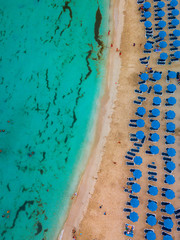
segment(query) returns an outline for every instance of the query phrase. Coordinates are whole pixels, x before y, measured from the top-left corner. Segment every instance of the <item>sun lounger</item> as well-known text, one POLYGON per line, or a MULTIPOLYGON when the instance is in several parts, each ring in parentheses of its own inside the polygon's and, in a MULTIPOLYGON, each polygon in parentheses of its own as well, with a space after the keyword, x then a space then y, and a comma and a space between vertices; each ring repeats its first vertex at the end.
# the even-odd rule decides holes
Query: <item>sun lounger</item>
POLYGON ((175 216, 176 215, 180 213, 180 209, 178 209, 174 211, 175 216))
POLYGON ((146 18, 138 20, 141 22, 145 22, 146 20, 146 18))
POLYGON ((168 202, 163 202, 165 201, 161 202, 161 205, 165 206, 169 204, 168 202))
POLYGON ((169 20, 175 19, 175 17, 173 16, 169 16, 168 19, 169 20))
POLYGON ((145 64, 144 65, 148 64, 148 61, 141 61, 141 64, 145 64))
POLYGON ((151 175, 157 176, 157 173, 155 172, 148 171, 148 174, 151 175))
POLYGON ((133 160, 133 158, 131 157, 126 155, 125 157, 126 159, 133 160))
POLYGON ((148 89, 147 93, 150 93, 152 89, 152 87, 151 85, 148 89))
POLYGON ((135 183, 133 182, 128 182, 125 184, 129 185, 133 185, 135 183))
POLYGON ((171 232, 172 230, 167 228, 163 226, 161 229, 168 232, 171 232))
POLYGON ((130 193, 129 198, 133 198, 138 199, 138 196, 136 196, 131 194, 130 193))
POLYGON ((132 177, 126 179, 129 181, 133 181, 136 180, 132 177))
POLYGON ((135 154, 129 151, 126 153, 133 156, 135 156, 135 154))
POLYGON ((144 50, 144 53, 151 53, 151 51, 149 50, 144 50))
POLYGON ((168 29, 176 29, 176 26, 169 26, 168 29))
MULTIPOLYGON (((154 20, 157 21, 159 21, 163 19, 161 17, 155 17, 154 20)), ((155 15, 157 16, 157 14, 155 15)))
POLYGON ((148 180, 151 181, 157 182, 157 178, 156 178, 152 176, 153 177, 148 177, 148 180))
POLYGON ((131 149, 132 152, 139 152, 139 149, 131 149))
POLYGON ((161 38, 158 39, 154 41, 157 43, 164 40, 161 38))
POLYGON ((180 231, 180 227, 177 227, 177 231, 180 231))
POLYGON ((175 217, 176 219, 180 219, 180 215, 176 215, 175 217))
POLYGON ((165 65, 165 62, 162 62, 158 61, 157 64, 160 65, 165 65))
POLYGON ((142 104, 141 100, 140 102, 135 100, 134 103, 140 105, 142 104))
POLYGON ((149 163, 148 168, 154 169, 158 168, 156 166, 152 165, 150 165, 149 163))
POLYGON ((179 61, 179 59, 178 58, 174 58, 170 60, 173 62, 179 61))
POLYGON ((164 223, 162 221, 158 221, 158 223, 159 225, 164 226, 164 223))
POLYGON ((169 39, 174 41, 175 40, 179 39, 178 38, 174 36, 175 37, 170 37, 169 39))
POLYGON ((165 167, 164 166, 164 170, 168 172, 169 173, 173 172, 172 171, 165 167))
POLYGON ((142 147, 142 144, 138 143, 134 143, 134 146, 138 147, 142 147))
POLYGON ((172 47, 174 48, 170 48, 170 51, 175 51, 179 49, 176 47, 172 47))
POLYGON ((149 78, 149 81, 156 82, 156 80, 152 78, 149 78))
POLYGON ((144 0, 138 0, 137 3, 137 4, 141 4, 144 3, 144 0))
POLYGON ((140 61, 147 60, 147 57, 144 57, 139 59, 140 61))
POLYGON ((131 212, 131 209, 127 208, 124 208, 123 211, 126 212, 131 212))
POLYGON ((142 102, 146 100, 146 97, 144 97, 138 96, 138 99, 142 101, 142 102))

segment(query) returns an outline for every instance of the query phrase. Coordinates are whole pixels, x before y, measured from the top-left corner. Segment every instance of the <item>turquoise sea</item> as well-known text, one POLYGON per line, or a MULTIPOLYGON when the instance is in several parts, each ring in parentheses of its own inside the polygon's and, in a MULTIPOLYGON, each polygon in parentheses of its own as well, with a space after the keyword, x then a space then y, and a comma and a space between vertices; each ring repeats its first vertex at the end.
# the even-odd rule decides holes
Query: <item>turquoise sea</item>
POLYGON ((80 160, 81 155, 91 136, 88 134, 93 124, 91 115, 95 113, 97 100, 101 94, 105 69, 105 62, 107 54, 107 36, 109 20, 109 8, 110 0, 71 0, 67 1, 59 0, 8 0, 4 1, 0 0, 0 118, 0 240, 20 240, 45 239, 50 240, 55 239, 62 226, 73 193, 78 184, 78 180, 86 163, 86 159, 80 160))

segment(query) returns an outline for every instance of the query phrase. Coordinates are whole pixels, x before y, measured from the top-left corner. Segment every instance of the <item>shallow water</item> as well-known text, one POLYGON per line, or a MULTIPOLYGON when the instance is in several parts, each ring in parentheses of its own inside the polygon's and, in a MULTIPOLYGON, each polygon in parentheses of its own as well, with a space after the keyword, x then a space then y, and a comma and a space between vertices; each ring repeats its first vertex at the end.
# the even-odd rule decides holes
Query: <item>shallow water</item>
POLYGON ((4 1, 0 0, 0 19, 1 23, 0 38, 0 86, 1 90, 0 101, 0 150, 0 184, 1 188, 0 195, 0 213, 2 217, 0 223, 1 235, 0 239, 8 240, 13 239, 53 239, 63 222, 72 193, 78 182, 78 177, 81 173, 78 167, 80 157, 88 137, 87 133, 90 126, 91 115, 95 108, 96 101, 99 96, 105 69, 103 68, 107 51, 106 47, 108 23, 108 10, 109 0, 94 1, 82 0, 63 1, 51 0, 38 1, 22 0, 16 1, 8 0, 4 1), (72 184, 71 178, 75 179, 72 184))

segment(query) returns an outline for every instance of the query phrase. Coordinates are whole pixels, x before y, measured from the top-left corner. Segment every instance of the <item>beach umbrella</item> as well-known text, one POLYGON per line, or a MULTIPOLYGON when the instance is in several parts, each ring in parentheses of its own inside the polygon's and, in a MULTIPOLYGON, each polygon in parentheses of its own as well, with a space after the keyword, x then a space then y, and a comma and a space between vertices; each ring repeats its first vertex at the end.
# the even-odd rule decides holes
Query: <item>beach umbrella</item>
POLYGON ((156 105, 160 105, 161 103, 161 98, 159 97, 154 97, 153 100, 153 104, 156 105))
POLYGON ((158 120, 155 120, 151 122, 151 126, 154 130, 158 130, 160 126, 160 124, 158 120))
POLYGON ((170 184, 174 184, 175 183, 175 179, 173 175, 167 175, 165 179, 166 183, 170 184))
POLYGON ((155 196, 158 194, 158 188, 154 186, 150 186, 149 189, 149 191, 148 191, 150 195, 155 196))
POLYGON ((173 71, 169 71, 168 74, 169 77, 172 78, 176 78, 177 73, 173 71))
POLYGON ((170 235, 165 235, 164 237, 163 235, 163 240, 173 240, 172 236, 170 235))
POLYGON ((173 205, 169 203, 169 205, 168 203, 165 207, 165 211, 169 214, 173 214, 175 210, 174 206, 173 205))
POLYGON ((161 10, 160 11, 159 10, 157 14, 160 18, 161 17, 165 16, 165 12, 161 10))
POLYGON ((163 53, 160 54, 160 58, 163 60, 166 60, 168 58, 168 54, 163 52, 163 53))
POLYGON ((149 9, 151 7, 151 3, 149 2, 145 2, 143 5, 145 9, 149 9))
POLYGON ((172 10, 172 15, 175 16, 179 15, 179 10, 175 9, 172 10))
POLYGON ((166 26, 166 22, 162 20, 158 22, 158 26, 161 28, 164 28, 166 26))
POLYGON ((170 199, 174 199, 175 198, 175 194, 173 190, 169 189, 165 192, 165 194, 166 198, 170 199))
POLYGON ((150 152, 155 155, 159 153, 159 148, 156 146, 151 146, 150 148, 150 152))
POLYGON ((156 211, 157 209, 157 203, 154 201, 150 201, 148 204, 148 209, 151 211, 156 211))
POLYGON ((142 92, 146 92, 148 90, 148 86, 146 84, 142 84, 140 85, 140 89, 142 92))
POLYGON ((170 219, 165 219, 164 222, 164 227, 168 228, 169 229, 173 228, 173 224, 174 225, 172 220, 170 219))
POLYGON ((146 81, 146 79, 147 81, 149 77, 147 73, 142 73, 140 76, 142 80, 146 81))
POLYGON ((155 108, 153 109, 152 110, 152 115, 156 117, 160 115, 160 110, 155 108))
POLYGON ((151 12, 147 11, 145 12, 144 13, 144 17, 147 18, 151 17, 151 12))
POLYGON ((169 97, 167 100, 167 102, 171 105, 175 105, 176 103, 176 98, 174 97, 169 97))
POLYGON ((174 119, 176 115, 174 111, 170 110, 166 112, 166 115, 167 119, 174 119))
POLYGON ((142 131, 137 131, 136 134, 136 138, 141 140, 142 139, 144 138, 144 132, 142 131))
POLYGON ((151 140, 154 142, 158 142, 160 138, 158 134, 157 133, 153 133, 151 136, 151 140))
POLYGON ((173 0, 170 2, 170 6, 175 7, 178 5, 178 1, 177 0, 173 0))
POLYGON ((168 161, 166 165, 167 168, 171 171, 173 171, 176 167, 175 163, 171 161, 168 161))
POLYGON ((144 26, 148 28, 152 26, 152 23, 149 21, 145 21, 144 24, 144 26))
POLYGON ((172 25, 177 26, 179 24, 179 20, 177 19, 173 19, 171 22, 172 25))
POLYGON ((156 71, 153 75, 153 78, 156 80, 160 80, 161 78, 161 73, 157 72, 156 71))
POLYGON ((167 43, 165 41, 161 41, 159 44, 160 48, 166 48, 167 47, 167 43))
POLYGON ((158 84, 157 84, 155 85, 154 86, 154 91, 160 93, 162 90, 162 86, 158 84))
POLYGON ((140 179, 142 177, 142 173, 139 169, 135 169, 133 172, 133 176, 137 179, 140 179))
POLYGON ((155 216, 151 215, 147 217, 147 223, 151 226, 157 225, 156 224, 157 221, 155 216))
POLYGON ((175 137, 171 135, 168 135, 166 138, 166 142, 169 144, 174 144, 175 142, 175 137))
POLYGON ((167 131, 172 132, 174 131, 176 127, 174 123, 170 122, 166 124, 166 127, 167 131))
POLYGON ((130 203, 133 208, 137 208, 139 205, 139 200, 135 198, 132 198, 130 202, 130 203))
POLYGON ((166 5, 165 4, 163 1, 159 1, 161 2, 158 2, 157 6, 158 4, 158 8, 162 8, 166 5))
POLYGON ((176 150, 173 148, 168 148, 167 151, 168 156, 173 157, 176 155, 176 150))
POLYGON ((137 125, 137 127, 144 127, 145 123, 146 122, 142 119, 138 119, 136 123, 137 125))
POLYGON ((152 231, 151 230, 147 232, 146 235, 146 239, 149 240, 155 240, 156 238, 156 234, 152 231))
POLYGON ((163 38, 167 35, 165 31, 160 31, 159 33, 159 37, 162 38, 163 38))
POLYGON ((175 29, 173 32, 174 36, 178 36, 176 37, 180 36, 180 30, 175 29))
POLYGON ((139 218, 138 214, 135 212, 131 212, 129 216, 129 219, 133 222, 137 222, 139 218))
POLYGON ((176 85, 172 84, 170 84, 167 86, 167 90, 171 93, 174 93, 176 90, 176 85))
POLYGON ((134 183, 132 186, 132 192, 136 193, 140 192, 141 188, 141 187, 138 183, 134 183))
POLYGON ((179 40, 175 40, 173 43, 174 48, 175 47, 179 47, 180 45, 180 41, 179 40))
POLYGON ((142 116, 146 113, 146 109, 143 107, 138 107, 137 109, 137 113, 141 116, 142 116))
POLYGON ((144 48, 148 50, 152 48, 152 44, 150 43, 146 43, 144 46, 144 48))
POLYGON ((180 57, 180 51, 176 51, 174 54, 175 57, 179 59, 180 57))
POLYGON ((135 164, 137 165, 141 165, 142 163, 142 158, 139 156, 135 156, 134 161, 135 164))

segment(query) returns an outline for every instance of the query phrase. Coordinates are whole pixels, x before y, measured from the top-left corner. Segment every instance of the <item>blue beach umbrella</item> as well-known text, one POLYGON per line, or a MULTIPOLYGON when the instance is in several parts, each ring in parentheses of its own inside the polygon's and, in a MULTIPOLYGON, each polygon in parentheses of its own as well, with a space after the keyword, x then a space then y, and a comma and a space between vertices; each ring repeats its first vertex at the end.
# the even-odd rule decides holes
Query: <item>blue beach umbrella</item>
POLYGON ((144 46, 144 48, 148 50, 152 48, 152 44, 150 43, 146 43, 144 46))
POLYGON ((171 161, 170 162, 168 161, 166 165, 167 168, 171 171, 173 171, 176 167, 175 163, 171 161))
POLYGON ((139 156, 135 156, 134 161, 135 164, 137 165, 141 165, 142 163, 142 158, 139 156))
POLYGON ((177 0, 173 0, 170 2, 170 6, 175 7, 178 5, 178 1, 177 0))
POLYGON ((132 192, 136 193, 140 192, 141 188, 141 187, 138 183, 134 183, 132 186, 132 192))
POLYGON ((136 138, 141 140, 142 139, 144 138, 144 132, 142 131, 137 131, 136 134, 136 138))
POLYGON ((159 33, 159 37, 162 38, 163 38, 167 35, 165 31, 160 31, 159 33))
POLYGON ((157 209, 157 203, 154 201, 150 201, 148 204, 148 209, 151 211, 156 211, 157 209))
POLYGON ((158 84, 157 84, 155 85, 154 86, 154 91, 160 93, 162 90, 162 86, 158 84))
POLYGON ((158 134, 157 133, 153 133, 151 136, 151 140, 154 142, 158 142, 160 138, 158 134))
POLYGON ((144 26, 148 28, 152 26, 152 23, 149 21, 145 21, 144 24, 144 26))
POLYGON ((163 1, 159 1, 161 2, 158 2, 157 6, 158 4, 158 8, 162 8, 166 5, 165 4, 163 1))
POLYGON ((150 195, 155 196, 158 194, 158 188, 154 186, 150 186, 149 189, 149 191, 148 191, 150 195))
POLYGON ((179 40, 175 40, 173 43, 174 48, 175 47, 179 47, 180 45, 180 41, 179 40))
POLYGON ((174 97, 169 97, 167 100, 167 102, 171 105, 175 105, 176 103, 176 98, 174 97))
POLYGON ((173 240, 172 236, 170 235, 165 235, 164 237, 163 235, 163 240, 173 240))
POLYGON ((140 76, 142 80, 147 81, 149 77, 147 73, 142 73, 140 76))
POLYGON ((142 173, 139 169, 135 169, 133 172, 133 176, 137 179, 140 179, 142 177, 142 173))
POLYGON ((146 92, 148 90, 148 86, 146 84, 142 84, 140 85, 140 89, 142 92, 146 92))
POLYGON ((151 122, 151 127, 155 130, 159 129, 160 125, 160 124, 158 120, 155 120, 151 122))
POLYGON ((173 205, 169 203, 169 205, 168 203, 165 207, 165 211, 169 214, 173 214, 175 210, 174 206, 173 205))
POLYGON ((176 150, 173 148, 168 148, 167 151, 168 156, 173 157, 176 155, 176 150))
POLYGON ((145 9, 149 9, 151 7, 151 3, 149 2, 145 2, 143 6, 144 6, 145 9))
POLYGON ((175 57, 179 59, 180 57, 180 51, 176 51, 174 54, 175 57))
POLYGON ((161 103, 161 98, 159 97, 154 97, 153 100, 153 104, 156 105, 160 105, 161 103))
POLYGON ((174 131, 176 127, 174 123, 170 122, 166 124, 166 127, 167 131, 173 132, 174 131))
POLYGON ((172 220, 170 219, 165 219, 164 222, 164 227, 168 228, 169 229, 173 228, 173 224, 174 225, 172 220))
POLYGON ((166 60, 168 58, 168 54, 163 52, 163 53, 160 54, 160 58, 163 60, 166 60))
POLYGON ((171 93, 174 93, 176 90, 176 85, 172 84, 170 84, 167 86, 167 90, 171 93))
POLYGON ((169 144, 174 144, 175 142, 175 137, 171 135, 168 135, 166 138, 166 142, 169 144))
POLYGON ((153 78, 156 80, 160 80, 161 78, 161 73, 157 72, 156 71, 153 75, 153 78))
POLYGON ((166 183, 170 184, 174 184, 175 183, 175 179, 173 175, 167 175, 165 179, 166 183))
POLYGON ((156 234, 152 231, 151 230, 147 232, 146 235, 146 239, 149 240, 155 240, 156 238, 156 234))
POLYGON ((156 146, 151 146, 150 148, 150 152, 155 155, 159 153, 159 148, 156 146))
POLYGON ((137 127, 144 127, 145 125, 145 121, 142 119, 138 119, 136 123, 137 125, 137 127))
POLYGON ((160 48, 166 48, 167 47, 167 43, 165 41, 161 41, 159 44, 160 48))
POLYGON ((173 190, 169 189, 165 192, 165 194, 166 198, 170 199, 174 199, 175 198, 175 194, 173 190))
POLYGON ((137 109, 137 113, 142 116, 146 113, 146 109, 143 107, 138 107, 137 109))
POLYGON ((165 12, 161 10, 160 11, 159 10, 157 14, 160 18, 161 17, 165 16, 165 12))
POLYGON ((175 29, 173 32, 174 36, 178 36, 176 37, 180 36, 180 30, 175 29))
POLYGON ((160 115, 160 110, 155 108, 153 109, 152 110, 152 115, 156 117, 160 115))
POLYGON ((177 76, 176 72, 172 71, 171 70, 168 74, 169 77, 172 78, 176 78, 176 74, 177 76))
POLYGON ((135 198, 132 198, 130 202, 130 203, 133 208, 137 208, 139 205, 139 200, 135 198))
POLYGON ((172 10, 172 15, 175 16, 179 15, 179 10, 175 9, 172 10))
POLYGON ((152 13, 151 15, 151 12, 147 11, 145 12, 144 13, 144 17, 147 18, 151 17, 152 13))
POLYGON ((155 216, 151 215, 147 217, 147 223, 151 226, 157 225, 156 224, 157 221, 155 216))
POLYGON ((158 26, 161 28, 164 28, 166 26, 166 22, 162 20, 158 22, 158 26))
POLYGON ((176 115, 174 111, 170 110, 166 112, 166 115, 167 119, 174 119, 176 115))
POLYGON ((129 216, 130 220, 133 222, 137 222, 139 218, 138 214, 135 212, 131 212, 129 216))
POLYGON ((171 22, 171 23, 173 26, 177 26, 179 24, 179 20, 177 19, 173 19, 171 22))

